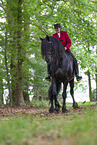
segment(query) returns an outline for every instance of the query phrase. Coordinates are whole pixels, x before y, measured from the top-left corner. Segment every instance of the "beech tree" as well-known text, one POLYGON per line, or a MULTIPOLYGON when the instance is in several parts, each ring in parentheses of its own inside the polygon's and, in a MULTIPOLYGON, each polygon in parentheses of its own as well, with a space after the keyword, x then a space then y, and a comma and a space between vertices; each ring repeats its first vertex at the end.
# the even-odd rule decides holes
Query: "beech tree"
MULTIPOLYGON (((54 33, 53 24, 56 23, 61 23, 62 29, 67 31, 72 41, 71 49, 74 54, 79 61, 81 68, 88 70, 93 79, 97 78, 97 75, 95 69, 97 65, 96 53, 95 52, 95 47, 97 43, 97 39, 95 39, 96 30, 95 25, 97 23, 96 18, 97 11, 95 7, 96 1, 86 0, 85 1, 81 0, 69 0, 65 1, 55 0, 27 0, 29 1, 23 0, 1 0, 0 6, 1 6, 0 13, 1 11, 0 17, 6 19, 5 23, 0 22, 1 30, 0 36, 1 38, 1 42, 0 61, 2 58, 1 68, 0 72, 1 76, 0 82, 4 87, 3 80, 4 78, 7 82, 6 86, 9 90, 9 94, 10 106, 13 102, 17 106, 25 104, 23 95, 25 91, 28 97, 29 96, 29 92, 33 91, 33 94, 38 96, 47 93, 48 88, 50 84, 44 80, 46 73, 46 65, 44 61, 41 57, 40 47, 41 43, 39 36, 44 38, 46 34, 51 35, 54 33), (28 90, 31 85, 33 88, 32 90, 28 90), (5 65, 3 64, 5 60, 5 65)), ((0 89, 2 91, 3 86, 0 89)), ((2 98, 1 94, 0 98, 2 98)))

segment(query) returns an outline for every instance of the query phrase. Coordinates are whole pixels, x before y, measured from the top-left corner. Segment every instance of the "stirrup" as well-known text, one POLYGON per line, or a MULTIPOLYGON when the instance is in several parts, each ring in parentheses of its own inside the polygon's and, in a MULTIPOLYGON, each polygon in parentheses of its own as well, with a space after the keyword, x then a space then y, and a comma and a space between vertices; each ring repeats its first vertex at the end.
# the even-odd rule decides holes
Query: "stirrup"
POLYGON ((52 80, 50 78, 50 75, 48 75, 48 76, 44 78, 48 81, 52 80))
POLYGON ((77 82, 78 80, 79 82, 82 78, 82 76, 76 75, 77 82))

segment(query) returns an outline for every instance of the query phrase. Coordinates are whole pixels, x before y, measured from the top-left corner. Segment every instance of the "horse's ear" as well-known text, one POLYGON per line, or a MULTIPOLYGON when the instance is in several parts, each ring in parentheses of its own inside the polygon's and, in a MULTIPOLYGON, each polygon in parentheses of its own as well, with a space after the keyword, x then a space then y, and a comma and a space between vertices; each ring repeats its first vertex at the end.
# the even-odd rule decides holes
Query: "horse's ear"
POLYGON ((39 37, 42 42, 43 40, 43 38, 39 37))
POLYGON ((47 40, 49 41, 49 37, 50 36, 46 35, 47 40))

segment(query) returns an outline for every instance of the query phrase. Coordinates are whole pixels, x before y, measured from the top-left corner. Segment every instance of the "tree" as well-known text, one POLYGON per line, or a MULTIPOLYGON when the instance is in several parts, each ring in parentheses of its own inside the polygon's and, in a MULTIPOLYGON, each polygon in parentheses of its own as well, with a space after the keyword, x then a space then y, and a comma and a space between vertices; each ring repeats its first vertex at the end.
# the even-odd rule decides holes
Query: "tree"
MULTIPOLYGON (((63 29, 66 29, 72 41, 72 45, 71 49, 79 61, 79 63, 83 69, 85 69, 89 71, 91 73, 89 74, 93 76, 96 74, 94 65, 95 66, 97 66, 97 61, 94 48, 97 42, 97 40, 95 40, 95 36, 96 32, 95 23, 96 17, 93 16, 96 11, 93 4, 89 1, 77 0, 79 1, 73 0, 75 1, 45 1, 45 2, 43 1, 46 6, 49 6, 52 12, 52 15, 50 15, 50 18, 53 23, 60 22, 62 23, 63 29)), ((42 20, 44 20, 45 17, 45 22, 41 24, 45 26, 45 25, 49 24, 49 23, 45 16, 44 16, 42 20), (45 23, 46 21, 46 24, 45 23)), ((89 92, 91 92, 91 88, 90 86, 89 88, 89 92)), ((47 8, 45 11, 49 8, 48 7, 47 8)), ((50 13, 49 11, 48 15, 49 17, 49 13, 50 13)), ((89 94, 91 97, 91 93, 89 94)), ((93 79, 95 78, 93 77, 92 77, 93 79)))
MULTIPOLYGON (((14 1, 16 0, 1 0, 0 6, 2 7, 1 13, 1 17, 6 18, 6 22, 1 24, 1 31, 5 33, 7 32, 6 55, 7 59, 8 75, 4 73, 4 79, 8 81, 9 79, 9 84, 7 87, 12 93, 12 99, 16 105, 23 105, 24 103, 23 92, 29 93, 29 86, 33 86, 33 90, 35 93, 38 89, 38 96, 41 95, 44 91, 47 92, 49 83, 43 80, 46 74, 46 64, 42 59, 40 53, 40 43, 39 36, 44 37, 46 34, 51 35, 54 33, 53 24, 59 22, 61 23, 62 29, 66 29, 72 41, 72 48, 71 46, 72 51, 79 61, 79 63, 83 69, 88 69, 90 73, 93 77, 96 73, 95 72, 94 66, 97 67, 96 54, 94 55, 94 48, 96 44, 97 40, 95 38, 96 28, 95 30, 96 10, 94 4, 89 0, 84 1, 82 0, 69 0, 65 1, 55 0, 56 1, 48 0, 34 0, 30 1, 22 0, 14 1)), ((4 42, 5 38, 2 33, 2 49, 5 50, 4 42)), ((3 63, 2 65, 3 70, 7 70, 3 63)), ((5 55, 2 53, 3 57, 5 55)), ((11 97, 10 100, 11 102, 11 97)))

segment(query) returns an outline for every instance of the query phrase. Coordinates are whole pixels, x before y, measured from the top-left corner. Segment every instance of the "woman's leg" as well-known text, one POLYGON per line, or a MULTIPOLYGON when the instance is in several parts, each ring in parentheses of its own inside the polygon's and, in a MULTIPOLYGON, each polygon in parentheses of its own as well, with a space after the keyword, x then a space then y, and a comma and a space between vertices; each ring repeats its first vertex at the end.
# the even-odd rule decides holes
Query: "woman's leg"
POLYGON ((79 73, 77 60, 73 54, 72 55, 71 51, 66 51, 67 54, 72 56, 74 64, 75 75, 77 80, 78 81, 82 79, 82 76, 79 76, 79 73))

